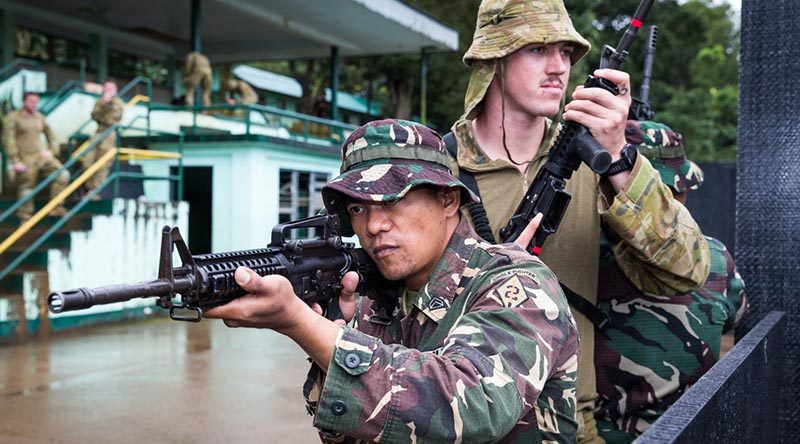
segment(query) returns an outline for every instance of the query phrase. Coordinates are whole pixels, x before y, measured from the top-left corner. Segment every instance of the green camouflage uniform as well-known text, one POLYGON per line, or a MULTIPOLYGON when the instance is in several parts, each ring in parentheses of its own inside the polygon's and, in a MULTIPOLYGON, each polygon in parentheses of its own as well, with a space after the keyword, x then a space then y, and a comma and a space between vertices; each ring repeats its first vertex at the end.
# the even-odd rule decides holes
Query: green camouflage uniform
MULTIPOLYGON (((57 159, 60 149, 55 135, 47 124, 45 116, 37 111, 33 115, 29 115, 22 110, 17 110, 8 115, 3 126, 3 142, 8 158, 9 169, 13 167, 14 163, 21 162, 27 165, 27 171, 13 174, 14 180, 17 187, 17 198, 20 199, 35 187, 40 178, 44 178, 63 166, 57 159), (45 149, 41 142, 41 134, 44 133, 53 157, 45 158, 39 153, 45 149)), ((50 200, 68 185, 69 173, 64 170, 49 186, 50 200)), ((23 219, 29 218, 33 212, 33 201, 30 201, 18 209, 17 216, 23 219)))
MULTIPOLYGON (((648 161, 639 156, 627 182, 616 195, 608 180, 601 180, 583 163, 567 182, 566 191, 573 196, 557 233, 548 237, 540 257, 551 268, 562 283, 592 303, 596 303, 600 228, 601 218, 620 239, 613 248, 625 273, 639 288, 661 294, 685 292, 700 285, 708 275, 709 251, 706 242, 689 213, 676 202, 648 161)), ((590 49, 589 44, 574 28, 561 0, 484 0, 480 5, 473 43, 464 56, 464 63, 472 69, 465 100, 465 114, 452 128, 458 144, 458 157, 450 168, 469 170, 475 175, 491 228, 496 238, 521 201, 535 175, 547 160, 546 156, 560 129, 549 122, 541 146, 530 148, 536 153, 523 175, 514 164, 502 159, 490 160, 472 136, 470 121, 482 112, 483 100, 503 58, 529 44, 544 44, 556 42, 571 42, 576 46, 570 61, 574 64, 590 49)), ((602 443, 596 431, 593 415, 596 394, 593 358, 594 342, 594 326, 584 315, 574 310, 582 344, 579 360, 578 407, 581 417, 578 438, 581 443, 602 443)))
POLYGON ((245 81, 232 79, 234 80, 229 80, 227 87, 229 93, 234 97, 231 98, 237 98, 237 103, 242 105, 257 104, 258 102, 258 96, 254 89, 245 81))
MULTIPOLYGON (((306 387, 305 393, 324 442, 534 442, 537 423, 545 442, 575 442, 575 385, 578 341, 576 327, 555 277, 541 262, 514 245, 493 246, 481 241, 462 217, 436 267, 418 292, 405 291, 398 301, 397 295, 384 294, 373 300, 363 297, 358 300, 356 313, 348 327, 340 332, 326 378, 306 387)), ((446 169, 447 157, 440 138, 433 131, 412 122, 389 120, 371 123, 356 130, 343 145, 343 174, 322 189, 327 210, 347 216, 341 207, 346 198, 387 202, 397 200, 416 186, 460 187, 462 191, 462 203, 475 199, 446 169)))
MULTIPOLYGON (((97 100, 91 114, 92 119, 96 121, 98 126, 95 134, 95 138, 115 124, 120 122, 122 118, 124 109, 124 105, 120 98, 115 97, 108 102, 103 102, 102 98, 97 100)), ((93 149, 85 154, 81 159, 84 170, 88 168, 109 151, 114 149, 116 138, 116 133, 112 132, 101 142, 93 149)), ((86 181, 86 187, 88 191, 93 190, 102 184, 106 179, 113 162, 108 162, 86 181)))
POLYGON ((185 61, 183 81, 186 89, 185 96, 185 104, 193 107, 195 98, 195 88, 201 87, 203 106, 211 106, 212 71, 211 66, 207 57, 198 52, 190 52, 186 57, 185 61))
MULTIPOLYGON (((695 291, 678 295, 664 295, 638 290, 622 273, 608 245, 601 246, 600 279, 598 293, 598 307, 609 316, 609 326, 597 334, 595 344, 595 361, 599 399, 596 413, 599 431, 608 443, 630 442, 651 424, 719 359, 722 333, 739 323, 747 309, 743 282, 728 251, 720 241, 706 237, 711 255, 711 267, 707 282, 695 291)), ((627 142, 639 145, 639 151, 656 165, 665 183, 680 193, 699 188, 703 180, 702 171, 684 156, 681 136, 660 123, 630 121, 626 132, 627 142)))

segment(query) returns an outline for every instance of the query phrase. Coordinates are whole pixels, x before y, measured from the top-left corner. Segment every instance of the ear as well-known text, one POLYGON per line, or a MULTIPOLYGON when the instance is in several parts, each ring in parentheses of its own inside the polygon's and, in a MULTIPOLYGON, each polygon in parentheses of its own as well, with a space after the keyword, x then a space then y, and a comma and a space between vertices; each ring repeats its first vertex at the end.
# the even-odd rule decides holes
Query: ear
POLYGON ((455 215, 459 211, 460 205, 460 189, 455 187, 448 188, 443 188, 440 195, 442 205, 445 209, 446 216, 449 217, 455 215))

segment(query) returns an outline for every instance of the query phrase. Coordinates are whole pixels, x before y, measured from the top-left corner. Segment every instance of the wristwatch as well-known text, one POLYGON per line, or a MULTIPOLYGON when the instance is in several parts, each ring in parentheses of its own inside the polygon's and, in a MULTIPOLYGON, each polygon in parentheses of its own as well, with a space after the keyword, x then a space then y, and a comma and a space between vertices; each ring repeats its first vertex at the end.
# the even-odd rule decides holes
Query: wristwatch
POLYGON ((635 145, 630 144, 626 144, 621 151, 621 158, 611 164, 606 172, 602 176, 607 178, 625 171, 628 171, 632 169, 636 161, 638 154, 638 152, 635 145))

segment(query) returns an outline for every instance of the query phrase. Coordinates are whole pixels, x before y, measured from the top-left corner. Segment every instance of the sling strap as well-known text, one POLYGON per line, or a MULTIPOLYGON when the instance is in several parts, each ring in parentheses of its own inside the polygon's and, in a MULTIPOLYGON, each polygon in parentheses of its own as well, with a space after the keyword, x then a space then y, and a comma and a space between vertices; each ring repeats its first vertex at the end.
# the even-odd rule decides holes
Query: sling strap
MULTIPOLYGON (((492 232, 491 228, 485 208, 481 202, 477 202, 468 204, 468 209, 474 225, 476 233, 484 240, 492 244, 496 244, 497 242, 492 232)), ((480 197, 477 181, 473 173, 463 168, 459 168, 459 180, 476 195, 480 197)), ((458 146, 453 131, 446 133, 443 139, 444 143, 447 150, 455 160, 458 158, 458 146)))
MULTIPOLYGON (((589 319, 599 331, 605 330, 609 322, 608 316, 595 305, 588 300, 561 283, 561 287, 570 305, 589 319)), ((488 242, 493 244, 497 243, 492 233, 485 208, 481 202, 469 204, 468 209, 476 231, 479 236, 488 242)), ((459 168, 459 180, 471 190, 475 194, 480 197, 480 193, 475 175, 470 171, 463 168, 459 168)), ((443 136, 443 141, 447 150, 454 159, 458 159, 458 145, 454 133, 451 131, 443 136)))

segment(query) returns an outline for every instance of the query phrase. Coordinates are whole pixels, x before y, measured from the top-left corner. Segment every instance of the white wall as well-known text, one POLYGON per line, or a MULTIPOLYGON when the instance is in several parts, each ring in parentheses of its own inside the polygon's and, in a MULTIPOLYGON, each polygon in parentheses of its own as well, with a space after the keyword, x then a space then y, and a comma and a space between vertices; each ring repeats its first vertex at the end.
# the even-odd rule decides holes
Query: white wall
MULTIPOLYGON (((115 284, 134 283, 157 278, 159 261, 162 229, 165 225, 177 226, 186 240, 188 232, 188 206, 185 202, 177 203, 167 203, 139 202, 135 200, 114 199, 112 215, 93 215, 91 232, 72 232, 69 251, 51 250, 47 253, 50 291, 61 291, 81 287, 92 287, 115 284)), ((154 299, 135 299, 126 303, 98 306, 78 313, 82 315, 125 308, 153 305, 154 299)), ((26 276, 25 295, 28 320, 37 318, 36 295, 32 290, 34 276, 26 276)), ((77 315, 73 313, 51 314, 52 317, 77 315)), ((2 312, 0 320, 5 318, 2 312)))
MULTIPOLYGON (((278 223, 279 171, 283 169, 325 173, 335 177, 338 173, 340 163, 338 158, 308 152, 290 147, 278 147, 264 143, 244 143, 212 147, 192 145, 184 147, 184 166, 213 166, 212 251, 217 252, 255 248, 266 245, 270 239, 272 227, 278 223)), ((168 198, 169 184, 161 181, 150 181, 145 183, 145 195, 148 200, 164 200, 168 198)), ((166 175, 174 162, 142 161, 143 173, 150 175, 166 175)))

